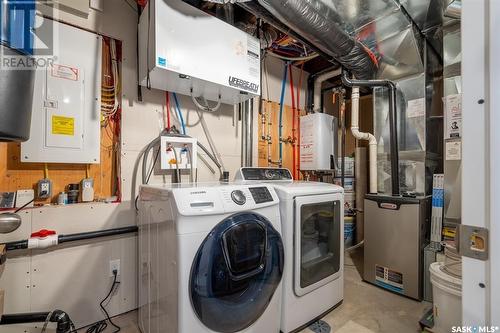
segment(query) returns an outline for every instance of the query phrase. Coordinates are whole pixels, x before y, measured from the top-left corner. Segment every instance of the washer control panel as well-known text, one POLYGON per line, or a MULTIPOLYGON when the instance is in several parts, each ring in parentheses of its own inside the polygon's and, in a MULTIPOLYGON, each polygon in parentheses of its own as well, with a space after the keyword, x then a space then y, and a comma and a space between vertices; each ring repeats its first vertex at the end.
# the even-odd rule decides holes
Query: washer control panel
MULTIPOLYGON (((235 190, 231 192, 231 198, 233 201, 235 203, 239 205, 244 205, 246 202, 246 197, 243 191, 239 190, 235 190)), ((251 192, 251 189, 250 190, 251 192)))
POLYGON ((250 187, 249 189, 252 196, 257 205, 258 204, 259 204, 267 202, 272 202, 273 198, 268 188, 266 187, 250 187))

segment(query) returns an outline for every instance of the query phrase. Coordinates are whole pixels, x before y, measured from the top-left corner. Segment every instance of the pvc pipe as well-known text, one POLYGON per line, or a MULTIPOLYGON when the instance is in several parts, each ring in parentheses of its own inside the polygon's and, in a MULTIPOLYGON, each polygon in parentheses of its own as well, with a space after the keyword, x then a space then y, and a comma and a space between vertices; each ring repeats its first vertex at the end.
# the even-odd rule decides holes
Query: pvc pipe
POLYGON ((170 97, 169 92, 166 92, 165 95, 165 102, 166 102, 164 114, 164 120, 165 128, 168 130, 170 130, 171 126, 170 105, 170 97))
POLYGON ((176 93, 173 93, 173 95, 177 111, 179 118, 179 120, 181 124, 182 130, 184 135, 186 135, 186 129, 183 116, 181 110, 178 99, 176 93))
POLYGON ((104 230, 64 235, 51 235, 43 238, 33 237, 27 240, 17 241, 6 243, 6 250, 8 251, 24 249, 45 248, 68 242, 87 240, 119 235, 138 232, 138 226, 130 226, 104 230))
POLYGON ((341 69, 337 69, 320 75, 315 78, 314 85, 314 90, 313 111, 316 112, 322 112, 321 101, 322 92, 321 88, 323 83, 325 81, 341 74, 341 69))
POLYGON ((359 99, 360 101, 359 87, 353 87, 352 89, 351 102, 352 100, 351 121, 351 131, 353 135, 356 139, 369 141, 369 172, 370 178, 369 189, 370 193, 375 194, 377 193, 377 140, 373 134, 359 131, 359 99))
POLYGON ((398 141, 397 118, 397 107, 396 103, 397 99, 397 88, 395 83, 389 80, 382 79, 370 80, 366 80, 350 79, 348 71, 343 70, 342 80, 343 84, 349 87, 368 87, 372 88, 377 87, 385 87, 389 89, 389 94, 388 98, 389 104, 389 123, 391 159, 391 173, 392 195, 395 196, 400 196, 399 173, 399 148, 398 141))

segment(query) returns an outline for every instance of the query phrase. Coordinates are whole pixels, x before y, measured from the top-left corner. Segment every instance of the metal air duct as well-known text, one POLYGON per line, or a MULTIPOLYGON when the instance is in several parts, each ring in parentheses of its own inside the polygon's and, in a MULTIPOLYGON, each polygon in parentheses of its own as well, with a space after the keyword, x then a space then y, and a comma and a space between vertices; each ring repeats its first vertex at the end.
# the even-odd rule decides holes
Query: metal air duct
POLYGON ((340 25, 343 22, 341 16, 331 7, 322 1, 286 0, 258 0, 259 3, 270 12, 284 24, 302 36, 312 44, 325 53, 331 56, 351 72, 359 79, 370 79, 375 76, 378 68, 376 57, 370 50, 361 43, 350 36, 340 25))

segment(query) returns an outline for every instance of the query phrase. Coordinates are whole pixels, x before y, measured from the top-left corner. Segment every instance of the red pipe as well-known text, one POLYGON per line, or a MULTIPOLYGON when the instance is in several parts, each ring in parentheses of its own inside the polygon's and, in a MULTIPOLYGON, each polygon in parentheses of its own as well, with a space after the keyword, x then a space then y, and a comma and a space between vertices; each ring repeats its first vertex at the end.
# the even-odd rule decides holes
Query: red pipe
POLYGON ((291 92, 292 108, 292 150, 293 154, 292 161, 292 173, 294 181, 296 178, 296 149, 295 145, 296 135, 295 136, 296 128, 296 120, 295 113, 296 115, 295 109, 296 111, 295 100, 295 96, 293 80, 293 69, 291 63, 287 66, 289 67, 290 87, 291 92))
POLYGON ((302 62, 300 70, 301 70, 301 75, 300 73, 299 81, 297 87, 297 112, 296 116, 297 116, 298 129, 298 133, 296 143, 297 141, 298 157, 298 162, 296 168, 296 173, 298 180, 300 177, 300 147, 301 149, 300 142, 300 119, 301 115, 300 110, 300 92, 301 92, 303 76, 304 72, 303 68, 304 66, 304 62, 302 62))

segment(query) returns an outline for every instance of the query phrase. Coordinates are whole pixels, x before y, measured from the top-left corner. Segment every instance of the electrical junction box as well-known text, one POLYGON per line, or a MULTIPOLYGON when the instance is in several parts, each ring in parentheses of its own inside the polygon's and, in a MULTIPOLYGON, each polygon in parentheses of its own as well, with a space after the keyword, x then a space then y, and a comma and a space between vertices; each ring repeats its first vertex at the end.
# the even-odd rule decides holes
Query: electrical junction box
POLYGON ((195 97, 203 97, 211 101, 216 101, 220 98, 223 103, 235 104, 260 95, 260 40, 180 0, 150 0, 141 17, 139 25, 140 75, 140 85, 147 86, 149 81, 151 88, 169 91, 191 96, 191 88, 195 97))
MULTIPOLYGON (((160 143, 160 153, 159 158, 155 166, 155 174, 160 175, 165 174, 170 170, 176 170, 177 168, 180 170, 196 170, 197 166, 197 156, 198 150, 197 143, 197 139, 186 137, 166 136, 162 136, 160 143)), ((155 156, 157 154, 157 150, 154 153, 155 156)))
POLYGON ((323 113, 313 113, 300 118, 300 166, 301 170, 310 171, 327 171, 335 168, 335 161, 337 142, 337 137, 336 133, 337 125, 337 119, 330 115, 323 113))
POLYGON ((46 40, 58 39, 54 41, 54 53, 55 59, 51 65, 37 69, 35 77, 35 83, 31 124, 31 135, 29 140, 21 144, 21 161, 25 162, 98 164, 100 160, 100 119, 101 67, 102 37, 86 31, 53 21, 54 27, 53 31, 37 30, 37 34, 43 34, 41 39, 46 40))

